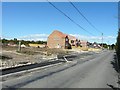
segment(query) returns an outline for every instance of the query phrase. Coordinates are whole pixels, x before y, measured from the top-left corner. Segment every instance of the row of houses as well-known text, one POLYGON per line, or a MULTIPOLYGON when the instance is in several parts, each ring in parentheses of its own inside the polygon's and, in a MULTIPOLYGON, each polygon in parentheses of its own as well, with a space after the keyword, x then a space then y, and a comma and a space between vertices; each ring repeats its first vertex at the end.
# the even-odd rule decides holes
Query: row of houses
POLYGON ((71 46, 75 46, 76 47, 80 46, 83 47, 87 47, 88 42, 86 41, 80 40, 73 36, 66 34, 63 33, 57 30, 54 30, 48 37, 47 42, 47 46, 50 48, 66 48, 64 49, 69 48, 71 48, 71 46))
MULTIPOLYGON (((94 47, 100 48, 100 45, 97 45, 97 43, 90 44, 88 41, 81 40, 75 37, 61 32, 57 30, 55 30, 48 36, 47 41, 47 45, 45 44, 33 44, 31 43, 27 45, 30 47, 38 47, 43 48, 44 47, 53 48, 57 48, 70 49, 74 46, 75 47, 89 47, 87 46, 92 47, 96 48, 94 47)), ((6 45, 11 46, 19 46, 16 44, 14 44, 14 42, 10 42, 6 45)), ((26 45, 22 44, 21 47, 28 47, 26 45)))

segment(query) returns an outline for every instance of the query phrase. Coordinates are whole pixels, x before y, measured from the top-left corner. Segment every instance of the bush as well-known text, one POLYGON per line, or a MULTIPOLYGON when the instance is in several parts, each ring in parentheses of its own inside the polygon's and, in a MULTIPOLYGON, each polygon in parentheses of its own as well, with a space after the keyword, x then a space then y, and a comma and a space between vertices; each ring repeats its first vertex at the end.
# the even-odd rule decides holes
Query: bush
MULTIPOLYGON (((118 65, 120 66, 120 30, 119 28, 118 34, 116 46, 116 51, 118 59, 118 65)), ((118 68, 120 69, 120 67, 118 68)))

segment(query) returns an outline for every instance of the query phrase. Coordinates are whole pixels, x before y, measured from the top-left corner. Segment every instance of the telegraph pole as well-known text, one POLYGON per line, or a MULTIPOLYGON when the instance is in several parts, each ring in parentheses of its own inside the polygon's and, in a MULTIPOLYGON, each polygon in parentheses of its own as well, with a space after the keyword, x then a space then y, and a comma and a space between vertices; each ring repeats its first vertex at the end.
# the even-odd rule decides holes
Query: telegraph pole
POLYGON ((102 51, 103 49, 103 32, 102 34, 102 51))
POLYGON ((108 39, 108 50, 110 50, 109 41, 108 39))
POLYGON ((18 50, 20 53, 21 49, 21 41, 19 40, 18 50))

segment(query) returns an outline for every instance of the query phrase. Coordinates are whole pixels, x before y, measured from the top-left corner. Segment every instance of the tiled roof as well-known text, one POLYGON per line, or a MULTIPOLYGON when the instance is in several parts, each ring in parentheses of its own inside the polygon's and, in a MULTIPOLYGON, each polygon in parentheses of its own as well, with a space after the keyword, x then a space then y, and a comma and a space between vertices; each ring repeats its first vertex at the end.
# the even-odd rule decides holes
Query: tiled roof
POLYGON ((57 30, 55 30, 51 33, 54 34, 55 34, 61 37, 66 37, 67 35, 57 30))
POLYGON ((76 40, 77 38, 73 36, 69 35, 68 36, 70 40, 76 40))
POLYGON ((54 34, 55 34, 61 37, 62 37, 66 38, 64 37, 68 36, 68 38, 72 40, 72 39, 75 40, 76 40, 76 37, 66 34, 63 33, 57 30, 55 30, 51 33, 54 34))
POLYGON ((85 41, 81 40, 81 42, 80 40, 81 44, 87 44, 87 41, 85 41))

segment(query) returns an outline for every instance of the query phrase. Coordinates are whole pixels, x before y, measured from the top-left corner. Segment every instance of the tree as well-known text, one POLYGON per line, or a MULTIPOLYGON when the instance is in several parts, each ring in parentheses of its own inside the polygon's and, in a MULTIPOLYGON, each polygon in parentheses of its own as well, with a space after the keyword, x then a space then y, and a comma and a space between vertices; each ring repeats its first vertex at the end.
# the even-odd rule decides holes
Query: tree
POLYGON ((15 44, 18 44, 18 42, 17 38, 13 38, 15 39, 13 40, 15 44))
MULTIPOLYGON (((118 34, 116 46, 116 50, 118 59, 118 63, 120 67, 120 30, 119 28, 118 34)), ((119 69, 120 69, 120 68, 119 67, 119 69)))
POLYGON ((2 43, 7 43, 10 42, 6 39, 2 39, 2 43))
POLYGON ((115 47, 115 45, 113 43, 111 46, 112 51, 115 47))
POLYGON ((120 50, 120 28, 118 32, 117 43, 117 53, 119 56, 120 50))

